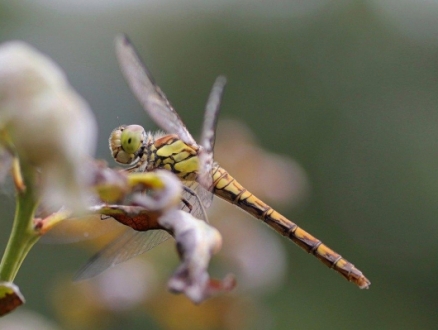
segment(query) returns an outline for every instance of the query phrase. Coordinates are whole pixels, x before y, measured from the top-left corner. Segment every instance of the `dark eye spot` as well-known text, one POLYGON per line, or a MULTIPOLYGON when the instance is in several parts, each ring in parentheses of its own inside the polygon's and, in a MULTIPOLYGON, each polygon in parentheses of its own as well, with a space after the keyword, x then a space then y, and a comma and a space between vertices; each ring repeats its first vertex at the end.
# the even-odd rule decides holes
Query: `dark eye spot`
POLYGON ((128 140, 128 144, 131 144, 131 140, 132 141, 130 137, 128 140))

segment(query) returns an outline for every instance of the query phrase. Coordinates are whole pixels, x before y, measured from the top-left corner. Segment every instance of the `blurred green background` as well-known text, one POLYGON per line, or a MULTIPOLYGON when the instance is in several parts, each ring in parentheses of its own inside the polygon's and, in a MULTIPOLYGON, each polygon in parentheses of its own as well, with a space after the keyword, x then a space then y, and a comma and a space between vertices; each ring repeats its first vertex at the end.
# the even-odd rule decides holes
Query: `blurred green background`
MULTIPOLYGON (((106 139, 113 128, 121 124, 139 123, 151 129, 156 128, 133 97, 119 72, 113 47, 113 37, 121 31, 128 34, 159 83, 194 135, 199 133, 204 105, 212 83, 219 73, 229 78, 220 118, 238 118, 250 127, 262 147, 277 154, 287 155, 299 163, 306 172, 311 188, 308 199, 295 208, 279 207, 280 211, 352 261, 373 282, 369 290, 361 291, 287 241, 282 240, 288 259, 285 279, 276 288, 261 294, 260 308, 266 310, 270 320, 246 327, 268 329, 436 329, 438 298, 438 220, 438 19, 438 1, 393 0, 357 1, 304 0, 276 1, 103 1, 0 0, 0 42, 17 39, 26 41, 56 61, 65 71, 71 84, 89 103, 99 123, 99 141, 97 157, 110 160, 106 139)), ((91 253, 71 246, 37 244, 26 260, 16 280, 27 300, 24 307, 56 325, 59 321, 48 293, 56 277, 73 272, 91 253)), ((0 246, 4 249, 11 225, 14 208, 10 187, 4 186, 1 197, 0 246)), ((158 322, 137 312, 125 315, 106 329, 163 329, 158 322)), ((179 321, 183 323, 195 316, 186 313, 179 321)), ((250 298, 258 293, 244 293, 250 298)))

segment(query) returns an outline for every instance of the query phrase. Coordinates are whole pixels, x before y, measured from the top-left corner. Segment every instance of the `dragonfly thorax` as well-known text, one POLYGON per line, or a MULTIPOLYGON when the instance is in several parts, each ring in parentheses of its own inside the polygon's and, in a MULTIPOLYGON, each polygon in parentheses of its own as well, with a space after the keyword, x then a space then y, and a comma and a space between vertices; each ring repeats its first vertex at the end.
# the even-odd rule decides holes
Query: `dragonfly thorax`
POLYGON ((199 162, 198 155, 200 147, 196 145, 189 145, 184 142, 175 134, 157 134, 153 136, 153 143, 149 144, 145 147, 143 161, 147 164, 141 164, 139 168, 141 167, 143 171, 151 171, 157 169, 165 169, 172 172, 182 179, 187 180, 196 180, 199 168, 199 162))

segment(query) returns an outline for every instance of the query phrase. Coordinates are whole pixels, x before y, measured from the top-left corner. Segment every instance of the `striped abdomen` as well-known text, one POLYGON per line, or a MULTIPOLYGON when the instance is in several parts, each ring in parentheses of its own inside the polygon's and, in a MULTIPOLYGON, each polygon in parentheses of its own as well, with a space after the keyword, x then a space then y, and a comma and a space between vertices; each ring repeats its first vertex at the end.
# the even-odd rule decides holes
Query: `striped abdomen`
POLYGON ((263 221, 282 235, 287 237, 307 252, 312 254, 329 267, 334 269, 349 281, 353 282, 361 288, 368 288, 371 282, 351 263, 329 248, 319 240, 302 229, 256 197, 241 185, 224 169, 217 165, 213 171, 214 189, 214 193, 225 200, 236 205, 255 217, 263 221))

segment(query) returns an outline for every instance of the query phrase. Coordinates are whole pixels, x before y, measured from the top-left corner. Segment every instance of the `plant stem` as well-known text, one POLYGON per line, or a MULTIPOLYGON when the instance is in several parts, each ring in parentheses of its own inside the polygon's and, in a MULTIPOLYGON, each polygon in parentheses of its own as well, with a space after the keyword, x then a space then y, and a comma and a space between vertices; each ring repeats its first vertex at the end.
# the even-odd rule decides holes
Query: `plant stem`
POLYGON ((38 202, 34 189, 35 182, 34 173, 34 169, 28 168, 22 168, 22 175, 25 188, 21 190, 17 188, 16 197, 16 211, 12 229, 6 249, 0 264, 0 281, 12 282, 14 279, 23 261, 31 248, 37 241, 39 237, 33 227, 33 221, 34 215, 38 202))

